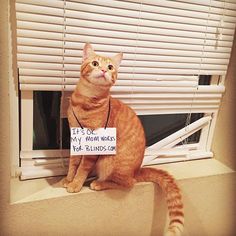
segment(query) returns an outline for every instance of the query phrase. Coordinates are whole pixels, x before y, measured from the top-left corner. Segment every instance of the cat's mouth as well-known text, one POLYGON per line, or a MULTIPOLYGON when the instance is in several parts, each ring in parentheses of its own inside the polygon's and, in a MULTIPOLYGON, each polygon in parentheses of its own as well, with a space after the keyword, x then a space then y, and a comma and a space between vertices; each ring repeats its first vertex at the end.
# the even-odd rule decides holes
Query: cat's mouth
POLYGON ((106 71, 102 71, 97 75, 101 78, 102 78, 106 79, 107 75, 107 72, 106 71))
POLYGON ((108 75, 105 73, 100 73, 96 75, 95 78, 98 79, 103 80, 109 82, 110 80, 109 79, 109 75, 108 75))
POLYGON ((98 75, 97 78, 101 78, 106 79, 106 78, 105 74, 101 74, 103 75, 98 75))
POLYGON ((95 75, 95 74, 92 75, 88 78, 91 83, 95 85, 106 86, 106 87, 109 86, 109 87, 112 86, 113 83, 112 83, 111 79, 108 74, 105 73, 101 74, 103 73, 99 73, 95 75))
POLYGON ((94 78, 98 81, 104 80, 102 81, 107 81, 106 77, 104 76, 106 75, 99 75, 94 78))
POLYGON ((95 85, 106 86, 106 87, 109 86, 109 87, 113 85, 114 83, 114 82, 111 75, 106 71, 96 71, 98 72, 93 71, 92 73, 87 76, 87 78, 89 81, 91 83, 95 85))

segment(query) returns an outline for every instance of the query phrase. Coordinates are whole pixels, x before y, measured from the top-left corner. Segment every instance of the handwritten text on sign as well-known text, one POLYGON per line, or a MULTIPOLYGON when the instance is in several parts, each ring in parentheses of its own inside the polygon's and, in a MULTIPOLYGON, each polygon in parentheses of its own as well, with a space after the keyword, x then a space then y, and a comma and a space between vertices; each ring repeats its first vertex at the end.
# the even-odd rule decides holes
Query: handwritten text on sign
POLYGON ((70 151, 71 155, 105 155, 116 154, 116 128, 101 128, 94 130, 86 128, 71 127, 71 140, 70 151))

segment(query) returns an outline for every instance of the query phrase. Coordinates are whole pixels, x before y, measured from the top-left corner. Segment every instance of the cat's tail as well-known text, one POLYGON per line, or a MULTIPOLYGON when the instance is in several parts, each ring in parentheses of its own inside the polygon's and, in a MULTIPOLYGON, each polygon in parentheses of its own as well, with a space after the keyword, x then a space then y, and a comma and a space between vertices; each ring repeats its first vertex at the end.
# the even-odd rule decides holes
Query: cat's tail
POLYGON ((173 177, 167 172, 163 170, 151 168, 142 168, 136 173, 135 178, 137 182, 153 182, 159 185, 166 196, 167 203, 169 214, 170 221, 168 229, 166 233, 165 232, 165 236, 181 236, 183 231, 184 225, 184 216, 182 199, 179 187, 177 185, 173 177))

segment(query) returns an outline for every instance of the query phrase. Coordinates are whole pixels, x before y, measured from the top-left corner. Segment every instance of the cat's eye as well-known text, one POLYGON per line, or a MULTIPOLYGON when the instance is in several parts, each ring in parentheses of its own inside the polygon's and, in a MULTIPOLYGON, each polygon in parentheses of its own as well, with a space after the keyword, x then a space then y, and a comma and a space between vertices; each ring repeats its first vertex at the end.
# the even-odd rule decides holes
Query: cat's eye
POLYGON ((111 70, 113 70, 114 66, 113 68, 113 65, 109 64, 111 65, 108 65, 108 69, 111 70))
POLYGON ((99 65, 98 61, 92 61, 92 65, 95 67, 98 67, 99 65))

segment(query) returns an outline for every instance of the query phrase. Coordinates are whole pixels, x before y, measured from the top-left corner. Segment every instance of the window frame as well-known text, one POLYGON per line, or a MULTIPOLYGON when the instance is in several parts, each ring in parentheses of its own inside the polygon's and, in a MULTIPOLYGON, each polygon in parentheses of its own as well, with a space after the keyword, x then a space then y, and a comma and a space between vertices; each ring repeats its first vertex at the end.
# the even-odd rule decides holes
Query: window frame
MULTIPOLYGON (((25 91, 23 90, 15 93, 19 93, 14 99, 19 98, 22 102, 17 101, 18 105, 18 112, 20 113, 20 117, 18 117, 21 123, 18 127, 19 130, 17 136, 20 141, 21 139, 21 145, 18 144, 18 156, 23 155, 19 150, 23 148, 24 154, 27 155, 31 155, 33 151, 36 156, 49 155, 57 155, 56 151, 51 151, 53 152, 42 150, 32 151, 33 145, 32 146, 33 138, 32 139, 33 131, 33 91, 25 91), (22 130, 23 132, 24 129, 27 133, 23 134, 22 130)), ((200 147, 204 147, 205 149, 210 151, 210 149, 213 137, 214 130, 218 113, 218 109, 216 112, 205 114, 212 116, 212 120, 204 127, 202 129, 199 142, 200 147)), ((62 150, 60 153, 60 158, 63 159, 62 157, 68 153, 68 151, 62 150)), ((16 166, 21 164, 21 161, 15 159, 18 158, 13 158, 13 162, 17 164, 16 166)), ((224 76, 221 76, 220 83, 223 86, 224 76)), ((13 136, 16 141, 15 137, 16 135, 12 134, 12 138, 13 136)), ((18 116, 13 115, 14 118, 18 116)), ((14 94, 14 89, 12 93, 14 94)), ((62 162, 62 166, 63 164, 65 162, 62 162)), ((15 110, 12 112, 15 113, 15 110)), ((174 160, 170 161, 171 162, 174 160)))
MULTIPOLYGON (((24 91, 19 91, 20 107, 21 110, 20 115, 20 131, 20 138, 21 144, 20 157, 24 157, 24 164, 21 166, 22 162, 21 158, 18 162, 21 170, 17 169, 17 173, 21 176, 21 180, 42 177, 56 176, 61 175, 65 175, 67 171, 67 166, 69 153, 68 149, 35 150, 33 150, 33 91, 26 91, 22 90, 24 91), (23 165, 27 168, 28 163, 32 162, 33 158, 46 158, 46 157, 50 159, 46 163, 51 163, 50 157, 58 158, 58 162, 52 170, 48 169, 44 169, 40 164, 36 168, 41 169, 39 174, 35 174, 31 171, 29 171, 28 175, 22 175, 23 165)), ((204 113, 204 116, 210 116, 212 117, 211 121, 206 124, 201 130, 200 138, 198 143, 183 145, 176 148, 172 148, 169 150, 160 150, 160 151, 164 157, 160 157, 153 161, 147 163, 148 160, 153 160, 154 155, 150 154, 144 160, 143 165, 156 165, 163 164, 202 159, 207 158, 212 158, 213 154, 211 151, 211 146, 215 127, 217 118, 218 110, 211 113, 204 113), (186 148, 190 150, 199 150, 198 155, 194 155, 190 158, 181 156, 181 150, 186 150, 186 148), (174 157, 168 157, 168 153, 174 152, 172 151, 180 151, 180 156, 174 157)), ((225 79, 221 76, 220 80, 217 81, 218 85, 222 85, 225 79)), ((211 86, 212 84, 216 84, 216 79, 211 79, 212 83, 209 85, 204 86, 211 86)), ((18 165, 14 160, 15 166, 18 165)))

